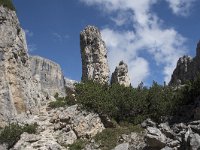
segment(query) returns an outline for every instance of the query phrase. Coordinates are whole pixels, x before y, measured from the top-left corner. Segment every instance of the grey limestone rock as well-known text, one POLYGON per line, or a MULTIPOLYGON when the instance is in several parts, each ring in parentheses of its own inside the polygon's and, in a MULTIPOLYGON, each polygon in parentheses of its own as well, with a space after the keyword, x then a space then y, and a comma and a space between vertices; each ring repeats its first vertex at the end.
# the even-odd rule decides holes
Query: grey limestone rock
POLYGON ((31 56, 30 58, 32 75, 34 80, 39 84, 41 89, 40 89, 43 94, 47 97, 54 96, 57 92, 61 98, 62 97, 66 96, 65 87, 65 82, 63 73, 61 68, 60 65, 50 60, 37 56, 31 56))
POLYGON ((65 87, 68 88, 73 91, 75 90, 75 85, 73 84, 78 83, 77 81, 66 78, 64 78, 65 82, 65 87))
POLYGON ((37 89, 37 85, 33 82, 30 68, 29 57, 27 53, 27 46, 26 41, 25 34, 23 30, 20 26, 17 16, 15 12, 7 8, 0 6, 0 126, 4 126, 11 118, 15 118, 16 115, 24 113, 28 111, 32 113, 38 113, 38 108, 40 101, 41 95, 37 89))
POLYGON ((157 128, 153 127, 147 127, 147 134, 145 138, 146 138, 146 142, 149 147, 156 148, 160 148, 160 149, 165 147, 166 145, 166 140, 167 140, 165 135, 157 128))
POLYGON ((179 59, 177 63, 177 65, 172 75, 171 80, 169 83, 169 85, 178 85, 183 84, 188 80, 193 80, 197 78, 200 72, 200 40, 199 43, 197 45, 196 52, 196 56, 193 58, 189 56, 184 56, 179 59))
POLYGON ((120 144, 113 149, 115 150, 128 150, 129 148, 129 143, 123 143, 121 144, 120 144))
POLYGON ((93 26, 87 26, 80 34, 80 45, 81 49, 82 65, 82 81, 92 80, 104 84, 104 83, 108 83, 109 79, 109 70, 107 58, 107 50, 104 42, 102 39, 100 31, 95 27, 93 26))
POLYGON ((121 61, 118 66, 117 66, 115 70, 112 74, 111 80, 111 84, 117 83, 116 84, 124 85, 125 87, 129 87, 131 85, 130 78, 128 74, 128 68, 127 64, 122 61, 121 61))
POLYGON ((190 150, 196 150, 200 149, 200 135, 195 133, 194 134, 190 134, 189 139, 190 146, 189 144, 190 147, 190 150))

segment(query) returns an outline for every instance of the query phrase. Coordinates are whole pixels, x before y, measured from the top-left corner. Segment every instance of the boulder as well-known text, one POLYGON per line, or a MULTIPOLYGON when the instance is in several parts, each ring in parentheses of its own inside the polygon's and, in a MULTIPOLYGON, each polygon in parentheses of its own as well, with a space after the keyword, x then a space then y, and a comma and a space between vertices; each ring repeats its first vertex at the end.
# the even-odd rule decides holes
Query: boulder
POLYGON ((196 150, 200 149, 200 135, 195 133, 196 134, 190 134, 189 136, 189 140, 188 138, 189 142, 190 150, 196 150))
POLYGON ((147 134, 145 138, 146 140, 147 145, 152 148, 159 148, 161 149, 165 147, 166 146, 166 142, 167 138, 166 137, 158 128, 152 127, 147 127, 147 134))
POLYGON ((113 149, 115 150, 129 150, 129 143, 124 143, 120 144, 113 149))

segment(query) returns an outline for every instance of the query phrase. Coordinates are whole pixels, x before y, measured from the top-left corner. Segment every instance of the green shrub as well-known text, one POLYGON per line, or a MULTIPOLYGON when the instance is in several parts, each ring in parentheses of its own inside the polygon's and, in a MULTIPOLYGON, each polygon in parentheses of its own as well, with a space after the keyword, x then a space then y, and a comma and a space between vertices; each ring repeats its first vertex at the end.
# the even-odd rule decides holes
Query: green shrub
POLYGON ((125 121, 136 124, 140 123, 147 118, 151 117, 150 118, 156 121, 160 121, 161 116, 172 116, 184 105, 188 104, 193 103, 196 98, 200 96, 200 77, 195 80, 187 83, 185 86, 179 87, 173 87, 164 85, 160 85, 155 82, 153 82, 152 86, 148 88, 144 88, 143 86, 139 86, 138 88, 126 87, 116 84, 110 85, 112 86, 107 85, 103 85, 95 82, 89 81, 82 83, 76 84, 76 94, 77 102, 85 109, 96 112, 102 116, 107 116, 114 120, 118 122, 125 121))
POLYGON ((108 86, 106 85, 102 85, 98 83, 90 81, 88 81, 85 83, 76 84, 76 96, 78 103, 79 103, 86 109, 91 111, 92 110, 100 114, 104 113, 109 115, 110 116, 115 110, 114 106, 113 108, 113 103, 110 99, 108 92, 108 86))
POLYGON ((56 101, 53 101, 49 103, 49 107, 54 108, 63 107, 67 105, 67 101, 66 103, 65 98, 57 98, 56 101))
POLYGON ((85 140, 79 139, 80 140, 76 140, 75 143, 74 143, 70 145, 69 146, 69 150, 83 150, 81 149, 85 148, 85 146, 87 142, 85 140))
POLYGON ((62 97, 64 98, 59 97, 55 97, 56 99, 56 101, 53 101, 49 103, 49 107, 52 108, 56 108, 68 106, 75 105, 76 103, 75 98, 74 97, 70 95, 71 96, 62 97))
POLYGON ((15 8, 13 4, 12 0, 0 0, 0 5, 4 5, 3 6, 8 8, 12 10, 15 10, 15 8))
POLYGON ((13 147, 16 142, 20 139, 21 133, 22 135, 25 131, 26 132, 30 134, 36 133, 37 125, 38 124, 28 125, 20 126, 20 125, 16 123, 14 123, 10 124, 11 125, 5 127, 5 128, 1 130, 0 135, 0 144, 4 144, 3 143, 8 145, 8 149, 9 148, 13 147))
POLYGON ((150 88, 147 97, 147 101, 149 105, 148 109, 149 113, 149 117, 157 121, 159 121, 161 116, 171 116, 178 110, 179 106, 180 106, 183 104, 182 95, 181 89, 176 89, 176 90, 172 87, 168 86, 164 86, 160 85, 155 82, 153 82, 153 84, 150 88))
POLYGON ((130 124, 128 124, 122 125, 121 123, 121 127, 119 126, 116 128, 108 128, 104 130, 100 133, 99 133, 94 137, 95 141, 96 142, 100 144, 101 146, 100 148, 103 150, 110 150, 114 148, 117 144, 120 136, 123 134, 130 134, 132 132, 140 132, 144 130, 139 126, 134 126, 130 124))
POLYGON ((99 114, 105 114, 110 117, 115 119, 117 122, 124 121, 134 122, 138 122, 139 118, 143 118, 139 115, 141 115, 147 112, 147 110, 146 112, 148 106, 146 102, 146 96, 148 92, 147 89, 135 89, 131 87, 125 87, 121 85, 115 84, 111 86, 106 85, 102 85, 98 83, 90 81, 84 83, 76 84, 76 97, 79 104, 80 104, 86 109, 90 111, 92 110, 95 112, 99 114))
POLYGON ((36 124, 38 123, 33 123, 35 124, 31 124, 29 125, 27 124, 23 126, 23 132, 26 132, 30 134, 35 134, 37 130, 38 125, 36 124))

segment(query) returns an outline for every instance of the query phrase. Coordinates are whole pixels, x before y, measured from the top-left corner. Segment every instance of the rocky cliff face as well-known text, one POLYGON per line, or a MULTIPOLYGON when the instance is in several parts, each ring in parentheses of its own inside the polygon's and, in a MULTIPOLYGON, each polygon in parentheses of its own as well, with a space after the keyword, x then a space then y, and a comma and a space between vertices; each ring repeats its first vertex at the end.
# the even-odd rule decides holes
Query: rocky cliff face
POLYGON ((130 79, 128 73, 128 68, 127 64, 122 61, 119 63, 119 67, 118 65, 115 70, 112 74, 111 80, 111 84, 117 83, 118 84, 123 85, 127 87, 131 85, 130 79))
POLYGON ((176 85, 183 84, 188 80, 193 80, 197 77, 200 72, 200 41, 197 45, 196 52, 196 56, 193 58, 192 58, 189 56, 184 56, 179 59, 177 63, 177 65, 172 75, 171 82, 170 80, 169 85, 176 85))
POLYGON ((32 75, 34 79, 40 86, 41 92, 47 97, 54 96, 57 92, 61 98, 62 97, 66 96, 65 87, 64 75, 63 74, 60 65, 59 65, 54 62, 44 58, 37 56, 32 56, 30 57, 31 69, 32 75))
POLYGON ((102 83, 108 83, 109 79, 109 70, 107 58, 107 50, 104 42, 102 39, 100 31, 95 27, 93 26, 87 26, 80 34, 80 45, 81 49, 82 65, 82 81, 91 80, 93 80, 102 83))
POLYGON ((37 90, 37 85, 33 82, 30 69, 29 58, 27 52, 27 46, 24 32, 20 26, 18 19, 15 12, 7 8, 0 6, 0 126, 3 126, 5 122, 10 121, 8 120, 12 118, 16 115, 29 111, 32 113, 37 112, 38 107, 34 107, 39 105, 39 100, 41 96, 37 90))

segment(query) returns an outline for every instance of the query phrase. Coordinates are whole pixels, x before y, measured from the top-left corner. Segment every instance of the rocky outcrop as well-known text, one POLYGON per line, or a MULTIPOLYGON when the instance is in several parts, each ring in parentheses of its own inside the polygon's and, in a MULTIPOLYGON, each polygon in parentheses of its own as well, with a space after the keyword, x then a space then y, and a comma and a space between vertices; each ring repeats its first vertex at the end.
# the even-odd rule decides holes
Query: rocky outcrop
POLYGON ((170 80, 169 85, 178 85, 183 84, 188 80, 193 80, 197 78, 197 77, 200 73, 200 41, 197 45, 196 52, 196 56, 193 58, 192 58, 189 56, 184 56, 182 57, 178 60, 177 65, 172 75, 171 82, 170 80))
POLYGON ((37 84, 33 82, 30 67, 29 61, 29 57, 27 53, 27 46, 24 32, 20 26, 18 19, 15 12, 7 8, 0 6, 0 126, 5 126, 3 125, 18 114, 21 114, 28 111, 31 113, 37 113, 38 110, 39 100, 41 98, 41 94, 39 93, 37 88, 37 84))
POLYGON ((80 34, 80 45, 81 49, 82 65, 82 81, 92 80, 105 84, 103 83, 108 83, 109 79, 109 70, 107 58, 107 50, 104 42, 102 39, 100 31, 95 27, 93 26, 87 26, 80 34))
POLYGON ((127 64, 122 61, 119 63, 119 67, 118 65, 115 70, 112 74, 111 80, 111 84, 118 84, 126 86, 124 87, 129 87, 131 84, 130 79, 128 73, 128 68, 127 64))
POLYGON ((77 81, 66 78, 64 78, 65 82, 65 87, 71 90, 71 91, 75 91, 75 83, 79 83, 77 81))
POLYGON ((59 65, 56 63, 47 59, 37 56, 32 56, 30 57, 31 69, 32 75, 34 80, 40 85, 40 89, 43 94, 47 97, 54 96, 57 92, 61 98, 62 97, 66 96, 65 87, 65 83, 64 76, 61 69, 60 65, 59 65))
POLYGON ((28 134, 26 133, 22 134, 20 139, 15 145, 13 149, 14 150, 30 150, 28 149, 35 150, 48 149, 55 150, 59 149, 60 150, 66 150, 67 148, 62 146, 66 146, 74 143, 78 138, 87 139, 91 138, 104 129, 104 125, 101 122, 101 120, 97 114, 86 112, 88 111, 82 111, 77 105, 73 105, 73 106, 48 110, 44 105, 43 111, 41 111, 39 115, 33 115, 29 116, 23 120, 18 120, 19 123, 24 124, 32 124, 36 122, 38 125, 38 130, 36 134, 28 134))
POLYGON ((155 127, 147 126, 150 124, 146 124, 146 132, 145 141, 147 145, 147 149, 151 149, 174 150, 178 149, 191 150, 195 150, 200 149, 200 121, 191 121, 193 122, 183 123, 177 123, 169 125, 166 121, 166 123, 156 124, 155 123, 153 124, 157 126, 153 126, 155 127))

